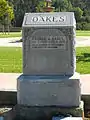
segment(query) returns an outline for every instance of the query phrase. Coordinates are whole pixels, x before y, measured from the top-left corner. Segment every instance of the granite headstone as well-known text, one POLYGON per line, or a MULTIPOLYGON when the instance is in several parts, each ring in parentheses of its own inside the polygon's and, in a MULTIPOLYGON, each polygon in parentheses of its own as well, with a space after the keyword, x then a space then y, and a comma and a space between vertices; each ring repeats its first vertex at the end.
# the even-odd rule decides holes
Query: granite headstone
POLYGON ((23 27, 23 58, 24 56, 23 63, 23 73, 26 75, 73 75, 74 72, 76 67, 75 62, 75 24, 76 26, 74 15, 72 12, 66 12, 62 13, 62 12, 60 13, 27 13, 24 18, 23 27))
POLYGON ((76 60, 75 49, 75 32, 76 24, 73 12, 61 12, 57 13, 26 13, 24 18, 23 25, 23 75, 22 75, 18 78, 18 82, 17 87, 18 91, 17 92, 18 104, 22 105, 31 106, 59 106, 66 107, 79 106, 80 102, 81 91, 80 86, 80 75, 77 73, 75 73, 76 63, 75 58, 76 60))

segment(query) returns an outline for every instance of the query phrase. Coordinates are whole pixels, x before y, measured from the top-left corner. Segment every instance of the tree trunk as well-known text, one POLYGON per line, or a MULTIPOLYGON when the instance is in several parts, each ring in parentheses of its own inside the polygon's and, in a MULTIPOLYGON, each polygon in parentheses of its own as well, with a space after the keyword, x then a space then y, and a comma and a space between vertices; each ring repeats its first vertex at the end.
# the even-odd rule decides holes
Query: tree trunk
POLYGON ((5 30, 4 25, 2 25, 2 31, 4 35, 5 30))
POLYGON ((8 35, 10 31, 9 25, 8 26, 8 35))

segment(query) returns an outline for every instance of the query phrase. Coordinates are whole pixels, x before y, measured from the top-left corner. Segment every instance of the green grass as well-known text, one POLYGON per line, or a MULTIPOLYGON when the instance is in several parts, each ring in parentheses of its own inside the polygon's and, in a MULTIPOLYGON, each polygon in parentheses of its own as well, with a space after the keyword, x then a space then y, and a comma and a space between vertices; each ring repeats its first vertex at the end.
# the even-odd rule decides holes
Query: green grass
POLYGON ((7 47, 0 47, 0 72, 7 72, 5 73, 11 72, 15 72, 13 73, 18 72, 16 73, 21 72, 22 72, 22 55, 21 48, 17 48, 9 47, 11 48, 7 47))
MULTIPOLYGON (((0 32, 0 38, 15 37, 21 37, 21 34, 23 33, 19 32, 11 32, 8 34, 9 33, 4 34, 0 32)), ((76 35, 79 36, 90 36, 90 31, 78 31, 80 30, 76 31, 76 35)))
POLYGON ((76 33, 77 36, 90 36, 90 31, 83 31, 77 30, 76 33))
POLYGON ((23 33, 19 32, 13 32, 7 33, 5 34, 4 32, 4 34, 0 32, 0 38, 4 38, 15 37, 21 37, 21 34, 23 33))
POLYGON ((79 72, 83 74, 90 74, 90 47, 80 47, 76 49, 77 61, 77 72, 79 72))
MULTIPOLYGON (((12 72, 17 73, 22 72, 22 52, 21 48, 5 47, 0 47, 0 72, 12 72)), ((76 71, 82 74, 89 74, 90 72, 90 47, 81 47, 76 49, 77 61, 77 69, 76 71)))

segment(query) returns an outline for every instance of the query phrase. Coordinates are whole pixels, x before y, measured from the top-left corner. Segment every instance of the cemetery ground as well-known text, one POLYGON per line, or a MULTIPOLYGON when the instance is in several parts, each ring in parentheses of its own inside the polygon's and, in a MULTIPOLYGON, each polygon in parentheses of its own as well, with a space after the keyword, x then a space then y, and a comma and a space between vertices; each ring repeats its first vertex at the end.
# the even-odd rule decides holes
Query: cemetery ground
POLYGON ((0 38, 4 38, 17 37, 21 37, 21 32, 8 32, 4 33, 0 32, 0 38))
POLYGON ((90 31, 83 31, 77 30, 76 33, 77 36, 90 36, 90 31))
MULTIPOLYGON (((9 47, 0 47, 0 72, 7 73, 18 73, 22 72, 22 48, 17 46, 18 47, 13 47, 7 46, 9 47)), ((77 69, 76 71, 82 74, 90 74, 90 47, 78 47, 76 48, 77 62, 77 69)), ((90 31, 78 31, 77 34, 77 36, 90 36, 90 31)), ((13 37, 13 36, 14 35, 12 33, 8 34, 10 35, 6 34, 8 38, 9 37, 13 37)), ((21 33, 19 32, 18 36, 16 35, 18 34, 14 34, 15 36, 14 37, 19 37, 22 35, 20 35, 21 33)), ((3 34, 3 38, 6 38, 5 34, 4 36, 3 34)), ((90 118, 90 114, 88 114, 88 118, 89 116, 90 118)), ((84 120, 90 120, 89 118, 87 119, 84 120)), ((1 35, 0 33, 0 37, 2 37, 1 35)), ((89 111, 88 113, 90 113, 89 111)))
MULTIPOLYGON (((18 47, 0 47, 0 72, 9 73, 21 73, 22 71, 22 48, 18 47)), ((77 62, 75 63, 77 63, 76 65, 77 67, 76 66, 77 69, 75 70, 81 74, 90 74, 90 47, 77 47, 76 50, 76 54, 77 58, 76 56, 77 60, 76 58, 77 62)))
MULTIPOLYGON (((21 37, 21 34, 23 33, 19 32, 11 32, 7 33, 9 32, 4 33, 0 32, 0 38, 4 38, 15 37, 21 37)), ((90 36, 90 31, 83 31, 77 30, 76 33, 77 36, 90 36)))
MULTIPOLYGON (((11 74, 6 75, 8 74, 4 75, 5 78, 5 76, 9 77, 9 75, 11 76, 10 81, 13 79, 17 78, 16 75, 13 74, 12 76, 11 73, 18 73, 22 72, 22 51, 21 49, 23 48, 19 47, 0 47, 0 72, 9 73, 11 74)), ((90 47, 78 47, 76 48, 77 62, 77 72, 80 72, 82 74, 90 74, 90 47)), ((86 114, 89 118, 90 117, 90 113, 86 111, 86 114)), ((13 89, 12 81, 9 86, 10 88, 12 87, 13 89)), ((16 80, 13 80, 14 86, 16 82, 14 81, 16 80)), ((85 120, 90 120, 88 117, 88 119, 86 118, 85 120)), ((6 79, 5 81, 4 79, 4 85, 5 83, 6 79)), ((7 87, 7 84, 6 85, 7 87)))

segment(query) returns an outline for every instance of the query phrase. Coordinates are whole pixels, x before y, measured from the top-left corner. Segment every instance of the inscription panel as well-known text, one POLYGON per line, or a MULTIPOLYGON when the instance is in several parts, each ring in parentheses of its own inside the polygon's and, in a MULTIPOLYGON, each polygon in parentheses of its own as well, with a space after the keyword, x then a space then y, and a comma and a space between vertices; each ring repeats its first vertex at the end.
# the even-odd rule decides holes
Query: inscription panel
POLYGON ((57 49, 61 49, 65 50, 66 48, 66 36, 60 31, 56 29, 48 29, 50 30, 46 29, 39 29, 41 30, 34 31, 33 34, 30 39, 30 48, 34 48, 35 49, 36 48, 41 49, 39 48, 44 49, 48 49, 52 48, 57 49))
POLYGON ((23 67, 23 73, 27 75, 52 75, 50 74, 57 75, 70 75, 74 73, 75 69, 75 62, 74 64, 75 53, 73 52, 74 46, 73 41, 74 43, 74 36, 72 32, 73 28, 67 27, 61 28, 63 27, 58 28, 60 27, 53 28, 55 27, 29 27, 31 28, 27 27, 29 28, 24 28, 23 41, 24 58, 23 67))
POLYGON ((62 49, 66 49, 66 40, 64 36, 58 36, 52 37, 54 36, 50 36, 44 37, 46 36, 40 36, 42 37, 34 36, 36 37, 32 37, 31 40, 30 48, 55 48, 62 49))

